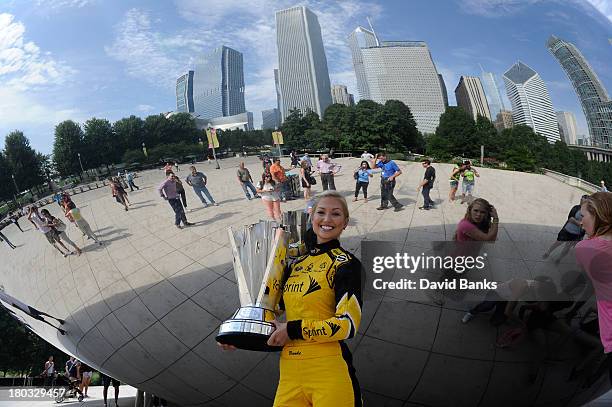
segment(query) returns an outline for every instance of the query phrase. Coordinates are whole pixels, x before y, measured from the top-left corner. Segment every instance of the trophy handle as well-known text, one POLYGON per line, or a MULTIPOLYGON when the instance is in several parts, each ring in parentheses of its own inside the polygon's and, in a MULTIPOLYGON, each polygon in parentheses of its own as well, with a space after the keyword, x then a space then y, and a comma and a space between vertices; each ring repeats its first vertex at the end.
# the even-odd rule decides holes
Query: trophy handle
POLYGON ((244 306, 252 304, 252 299, 249 292, 241 290, 240 287, 248 287, 247 284, 240 260, 240 257, 231 226, 228 230, 230 244, 232 249, 233 259, 233 267, 239 290, 239 298, 240 304, 244 306))
POLYGON ((274 241, 267 264, 266 270, 264 274, 264 278, 261 285, 256 302, 257 305, 267 309, 274 310, 279 302, 281 294, 283 274, 286 262, 288 233, 282 227, 278 227, 274 235, 274 241))

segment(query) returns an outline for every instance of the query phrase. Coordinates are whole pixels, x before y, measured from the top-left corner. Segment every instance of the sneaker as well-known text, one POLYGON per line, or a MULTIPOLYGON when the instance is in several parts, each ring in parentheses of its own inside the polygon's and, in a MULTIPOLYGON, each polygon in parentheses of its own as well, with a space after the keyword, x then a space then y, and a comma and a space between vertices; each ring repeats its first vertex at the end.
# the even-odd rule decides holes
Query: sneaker
POLYGON ((398 206, 397 205, 394 209, 394 212, 398 212, 404 209, 404 206, 402 205, 398 206))
POLYGON ((181 225, 177 225, 175 226, 179 229, 183 229, 183 226, 181 225))
POLYGON ((195 225, 195 223, 187 222, 186 221, 184 225, 187 226, 191 226, 195 225))
POLYGON ((356 196, 353 200, 353 202, 359 201, 358 200, 358 199, 356 196))
POLYGON ((472 320, 475 316, 476 315, 469 313, 471 312, 467 312, 463 317, 462 319, 462 323, 467 323, 472 320))
POLYGON ((204 208, 208 208, 210 205, 207 203, 205 203, 204 206, 204 208))
POLYGON ((63 257, 65 258, 69 255, 71 254, 69 253, 63 253, 63 257))
POLYGON ((215 202, 212 204, 215 206, 219 206, 219 204, 215 202))
POLYGON ((417 208, 420 210, 428 210, 432 208, 427 206, 426 206, 422 206, 417 208))
POLYGON ((384 210, 389 208, 386 206, 380 206, 375 209, 380 210, 384 210))

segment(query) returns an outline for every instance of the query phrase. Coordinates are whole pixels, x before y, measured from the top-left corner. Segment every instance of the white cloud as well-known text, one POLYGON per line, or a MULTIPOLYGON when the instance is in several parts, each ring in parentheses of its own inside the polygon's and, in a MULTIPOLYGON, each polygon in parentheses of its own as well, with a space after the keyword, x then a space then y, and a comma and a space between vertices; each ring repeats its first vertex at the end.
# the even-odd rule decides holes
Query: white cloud
POLYGON ((43 54, 38 46, 34 43, 25 39, 26 28, 22 22, 14 20, 14 16, 3 12, 0 16, 0 79, 4 85, 16 89, 25 90, 45 85, 57 85, 65 83, 76 71, 65 63, 55 59, 48 53, 43 54))
POLYGON ((472 14, 487 17, 497 17, 514 14, 531 5, 542 0, 457 0, 458 4, 462 11, 468 14, 472 14))
POLYGON ((587 0, 588 4, 589 3, 609 20, 612 22, 612 2, 609 0, 587 0))
POLYGON ((50 9, 73 8, 82 8, 89 5, 93 4, 98 0, 36 0, 36 8, 43 7, 50 9))
MULTIPOLYGON (((244 53, 245 95, 247 110, 253 111, 256 123, 260 121, 260 110, 276 107, 276 93, 274 84, 273 71, 277 66, 275 11, 294 6, 293 0, 251 0, 246 8, 243 0, 208 1, 194 0, 175 0, 179 15, 187 21, 188 27, 179 32, 161 33, 155 18, 145 11, 135 9, 129 10, 116 28, 116 36, 112 44, 106 48, 107 54, 125 63, 128 74, 171 90, 177 77, 188 68, 194 66, 194 57, 224 44, 244 53)), ((332 82, 345 84, 353 94, 357 91, 350 53, 346 40, 347 35, 359 24, 364 24, 366 15, 370 15, 375 20, 382 12, 380 5, 358 0, 348 0, 329 2, 321 0, 308 0, 301 2, 317 14, 321 28, 332 82)))
POLYGON ((135 109, 141 112, 147 112, 151 111, 155 109, 155 107, 147 104, 139 104, 135 109))

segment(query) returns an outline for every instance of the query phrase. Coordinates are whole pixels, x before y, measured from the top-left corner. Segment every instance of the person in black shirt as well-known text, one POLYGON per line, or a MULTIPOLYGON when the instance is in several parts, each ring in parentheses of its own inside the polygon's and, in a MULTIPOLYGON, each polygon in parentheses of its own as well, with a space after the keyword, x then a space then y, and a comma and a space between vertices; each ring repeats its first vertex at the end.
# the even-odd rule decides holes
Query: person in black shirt
POLYGON ((434 209, 434 201, 430 197, 430 192, 433 187, 435 179, 435 169, 431 166, 431 162, 428 158, 422 162, 423 168, 425 168, 425 173, 424 178, 421 182, 417 188, 417 192, 422 187, 422 193, 424 200, 424 205, 418 208, 424 210, 434 209))

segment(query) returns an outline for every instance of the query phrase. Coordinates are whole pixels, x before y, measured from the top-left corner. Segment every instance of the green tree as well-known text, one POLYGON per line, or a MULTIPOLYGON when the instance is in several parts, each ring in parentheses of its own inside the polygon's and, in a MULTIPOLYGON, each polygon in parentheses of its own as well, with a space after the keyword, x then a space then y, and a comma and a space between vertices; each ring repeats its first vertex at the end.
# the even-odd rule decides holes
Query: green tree
POLYGON ((84 153, 81 154, 82 163, 85 169, 94 168, 104 165, 108 165, 118 162, 122 154, 121 147, 116 141, 113 132, 111 123, 105 119, 98 119, 94 117, 85 122, 84 127, 84 134, 83 141, 84 153))
POLYGON ((144 141, 148 149, 162 143, 169 144, 174 142, 172 134, 172 123, 162 114, 157 115, 152 115, 147 117, 144 122, 144 141))
POLYGON ((382 112, 384 132, 390 150, 401 151, 399 152, 414 149, 419 145, 420 134, 416 127, 416 123, 410 110, 403 102, 396 100, 388 100, 383 107, 382 112))
POLYGON ((31 148, 29 140, 24 136, 23 132, 17 130, 12 132, 6 137, 4 153, 10 167, 11 171, 15 178, 21 190, 29 189, 34 186, 42 184, 44 180, 40 163, 35 150, 31 148))
MULTIPOLYGON (((292 148, 302 149, 308 147, 308 142, 304 137, 306 131, 309 127, 302 113, 298 108, 290 111, 289 115, 285 119, 280 128, 283 135, 285 145, 292 148)), ((272 139, 270 139, 269 144, 272 144, 272 139)))
POLYGON ((0 151, 0 199, 4 199, 7 200, 12 198, 15 192, 15 191, 11 176, 11 171, 9 163, 2 151, 0 151))
MULTIPOLYGON (((498 156, 504 147, 499 141, 498 133, 493 123, 486 117, 478 115, 475 125, 475 136, 473 141, 480 149, 480 145, 485 145, 485 157, 494 157, 498 156)), ((479 152, 477 156, 481 156, 479 152)))
POLYGON ((140 118, 133 115, 129 117, 120 119, 113 124, 113 131, 117 140, 124 150, 137 149, 142 148, 142 144, 145 139, 144 121, 140 118))
POLYGON ((201 133, 198 131, 194 117, 188 113, 178 113, 171 116, 169 120, 172 128, 172 138, 174 143, 180 142, 191 143, 197 142, 201 133))
POLYGON ((328 107, 324 113, 321 125, 323 131, 321 135, 323 145, 328 148, 353 149, 354 139, 354 131, 355 112, 354 108, 341 104, 333 104, 328 107))
POLYGON ((360 100, 355 107, 355 115, 353 145, 356 149, 376 151, 384 149, 387 145, 383 106, 371 100, 360 100))
POLYGON ((82 153, 83 147, 83 132, 79 124, 71 120, 67 120, 58 124, 55 128, 55 133, 53 149, 53 161, 55 168, 60 175, 64 177, 80 173, 80 167, 77 153, 82 153))
POLYGON ((480 156, 480 145, 476 142, 475 129, 475 124, 472 118, 463 108, 451 106, 440 116, 440 121, 435 134, 441 140, 436 145, 443 150, 443 154, 454 156, 458 155, 472 157, 480 156))

